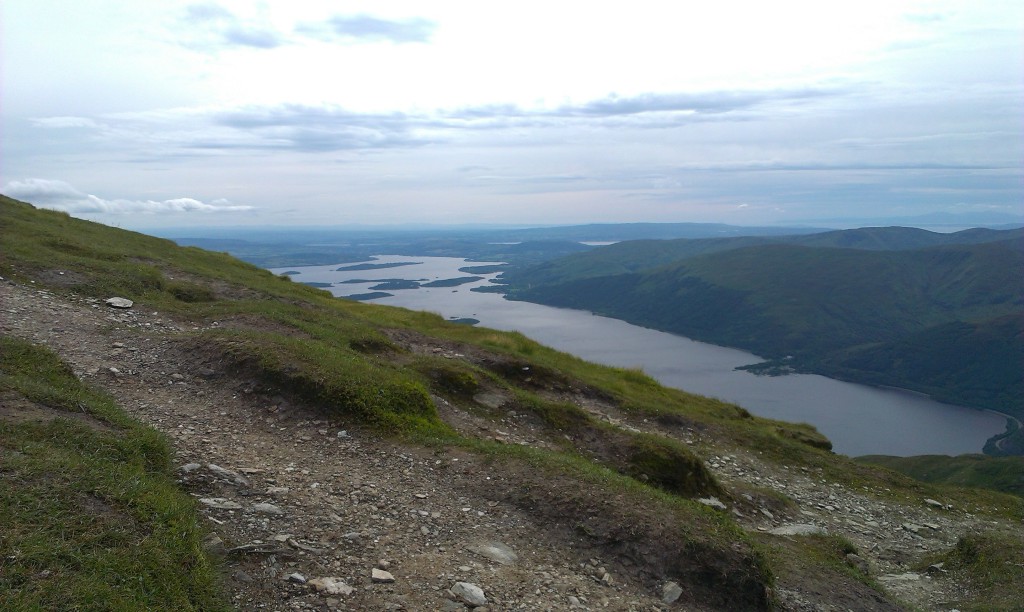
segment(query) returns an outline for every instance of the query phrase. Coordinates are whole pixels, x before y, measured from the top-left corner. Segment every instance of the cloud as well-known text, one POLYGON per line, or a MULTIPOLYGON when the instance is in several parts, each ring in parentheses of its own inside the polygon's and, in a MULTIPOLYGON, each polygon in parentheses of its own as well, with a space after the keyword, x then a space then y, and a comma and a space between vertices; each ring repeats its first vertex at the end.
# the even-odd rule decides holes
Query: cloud
POLYGON ((229 47, 247 47, 261 49, 273 49, 286 43, 281 33, 266 25, 250 20, 244 20, 221 5, 211 2, 189 5, 182 19, 185 34, 181 41, 185 46, 202 50, 210 50, 229 47))
POLYGON ((288 149, 314 152, 416 146, 425 144, 431 140, 413 133, 416 128, 430 125, 428 121, 398 113, 355 113, 336 106, 314 106, 290 104, 270 107, 249 107, 219 111, 210 118, 218 126, 244 132, 256 137, 256 142, 241 143, 242 148, 288 149))
POLYGON ((94 213, 123 214, 143 213, 147 214, 237 212, 253 211, 254 207, 250 206, 232 205, 225 200, 219 199, 210 204, 191 198, 177 198, 160 201, 150 200, 104 199, 94 195, 84 193, 64 181, 34 178, 8 182, 2 191, 9 196, 26 201, 41 207, 72 213, 87 214, 94 213))
POLYGON ((834 94, 821 90, 780 90, 776 91, 724 91, 693 93, 650 93, 627 97, 621 97, 613 95, 574 106, 564 106, 557 110, 556 114, 570 116, 615 116, 665 112, 709 113, 723 113, 748 109, 755 106, 776 101, 798 101, 809 98, 817 98, 834 94))
POLYGON ((400 20, 386 20, 363 14, 350 16, 336 15, 319 24, 305 24, 297 28, 297 32, 322 40, 329 41, 333 40, 363 42, 375 42, 384 41, 396 44, 429 42, 437 26, 435 22, 421 18, 415 18, 400 20))
POLYGON ((95 127, 99 136, 119 146, 145 147, 146 153, 160 156, 206 154, 218 151, 273 151, 324 152, 411 148, 474 137, 475 133, 530 130, 534 138, 546 138, 543 134, 574 127, 611 130, 673 128, 703 122, 738 122, 774 116, 802 106, 808 99, 844 95, 834 90, 791 90, 706 92, 691 94, 645 94, 628 97, 611 96, 570 105, 529 108, 512 105, 481 105, 456 109, 414 112, 355 112, 336 105, 289 104, 211 108, 175 108, 144 112, 109 114, 94 119, 79 117, 46 117, 32 120, 39 127, 95 127))
POLYGON ((32 123, 37 126, 47 128, 96 128, 100 126, 96 121, 90 118, 71 116, 58 116, 56 117, 49 117, 32 119, 32 123))
POLYGON ((603 98, 551 108, 528 109, 512 105, 484 105, 462 108, 447 114, 447 118, 475 122, 478 126, 491 124, 521 127, 524 120, 535 126, 544 122, 571 120, 589 121, 596 125, 612 126, 621 125, 616 121, 628 121, 632 127, 669 127, 686 122, 721 120, 725 114, 732 120, 739 120, 738 113, 759 110, 767 112, 769 107, 777 110, 779 105, 801 105, 808 101, 845 95, 844 91, 832 89, 782 89, 778 90, 714 91, 691 93, 647 93, 625 97, 612 94, 603 98))

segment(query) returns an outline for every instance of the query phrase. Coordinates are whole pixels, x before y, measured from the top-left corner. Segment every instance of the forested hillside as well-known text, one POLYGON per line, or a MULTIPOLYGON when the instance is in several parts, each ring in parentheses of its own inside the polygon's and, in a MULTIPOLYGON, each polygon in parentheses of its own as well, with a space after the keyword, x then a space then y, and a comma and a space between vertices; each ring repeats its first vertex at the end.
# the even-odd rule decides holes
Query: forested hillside
POLYGON ((802 236, 797 240, 831 245, 766 244, 722 250, 743 240, 625 243, 570 258, 564 258, 510 275, 512 298, 591 311, 705 341, 747 349, 770 361, 761 371, 807 370, 861 382, 904 387, 933 395, 942 400, 1022 415, 1024 406, 1024 250, 1019 231, 971 230, 948 236, 898 227, 802 236), (661 266, 643 267, 643 255, 656 262, 682 252, 706 251, 661 266), (924 242, 956 242, 964 243, 924 248, 908 248, 924 242), (836 247, 851 242, 865 246, 861 249, 836 247))

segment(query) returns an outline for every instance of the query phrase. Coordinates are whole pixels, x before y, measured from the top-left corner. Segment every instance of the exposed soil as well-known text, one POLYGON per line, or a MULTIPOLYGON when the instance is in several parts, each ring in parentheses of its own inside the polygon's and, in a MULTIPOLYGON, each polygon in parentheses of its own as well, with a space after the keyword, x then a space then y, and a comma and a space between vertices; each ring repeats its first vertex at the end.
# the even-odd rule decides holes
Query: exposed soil
MULTIPOLYGON (((497 465, 471 453, 406 445, 381 437, 355 423, 328 419, 289 395, 272 391, 181 337, 196 327, 136 304, 131 310, 113 310, 94 300, 3 281, 0 285, 0 332, 46 344, 70 364, 79 377, 111 393, 124 409, 172 438, 184 487, 198 499, 212 535, 208 545, 225 556, 231 595, 239 610, 466 610, 448 591, 458 581, 482 587, 490 610, 584 610, 741 609, 762 607, 767 597, 741 549, 718 570, 697 551, 673 549, 672 520, 616 499, 599 499, 570 480, 551 479, 525 463, 497 465), (352 587, 352 592, 319 592, 309 581, 329 576, 352 587), (675 605, 662 602, 662 587, 677 580, 685 592, 675 605), (496 548, 513 550, 517 559, 493 559, 478 552, 496 548), (373 569, 389 572, 394 581, 374 581, 373 569)), ((727 510, 752 534, 782 551, 799 536, 771 535, 770 530, 795 523, 816 525, 852 541, 873 577, 891 594, 922 609, 943 610, 961 591, 950 576, 912 573, 910 567, 926 554, 953 546, 958 536, 986 526, 963 508, 934 507, 919 499, 901 505, 830 483, 811 471, 771 464, 742 449, 726 449, 703 459, 726 489, 727 510)), ((481 351, 401 332, 390 338, 405 351, 461 359, 509 376, 623 429, 668 434, 686 444, 700 445, 702 433, 683 423, 658 423, 622 413, 606 398, 554 372, 530 370, 481 351)), ((502 389, 483 384, 464 407, 436 397, 440 416, 462 433, 508 443, 553 448, 576 442, 554 431, 502 389)), ((892 599, 866 585, 851 571, 823 572, 780 561, 774 596, 782 608, 797 610, 895 609, 892 599)), ((0 396, 0 419, 49 418, 45 410, 8 395, 0 396)), ((253 320, 218 322, 218 325, 254 326, 253 320)))

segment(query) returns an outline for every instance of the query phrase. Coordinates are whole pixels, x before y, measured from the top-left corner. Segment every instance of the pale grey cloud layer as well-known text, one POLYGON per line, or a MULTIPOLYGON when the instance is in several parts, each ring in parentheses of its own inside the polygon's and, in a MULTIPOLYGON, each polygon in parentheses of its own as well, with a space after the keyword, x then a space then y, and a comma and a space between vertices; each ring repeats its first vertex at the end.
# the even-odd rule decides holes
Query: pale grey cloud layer
POLYGON ((639 0, 623 5, 525 0, 515 5, 400 0, 357 10, 325 0, 189 0, 139 4, 97 0, 73 15, 57 0, 14 1, 5 5, 0 80, 5 112, 0 117, 0 189, 10 195, 97 219, 144 225, 182 224, 204 211, 203 222, 296 224, 417 222, 560 223, 603 221, 712 221, 767 223, 840 216, 902 216, 942 211, 1024 212, 1024 45, 1015 24, 1024 20, 1024 8, 1004 0, 866 0, 855 5, 782 0, 778 3, 686 4, 639 0))
POLYGON ((82 192, 66 182, 55 180, 31 178, 23 180, 9 182, 4 187, 4 193, 12 197, 30 202, 40 207, 72 213, 141 214, 199 213, 227 213, 252 211, 255 207, 242 205, 233 205, 223 199, 208 204, 193 198, 177 198, 160 201, 144 200, 106 199, 82 192))

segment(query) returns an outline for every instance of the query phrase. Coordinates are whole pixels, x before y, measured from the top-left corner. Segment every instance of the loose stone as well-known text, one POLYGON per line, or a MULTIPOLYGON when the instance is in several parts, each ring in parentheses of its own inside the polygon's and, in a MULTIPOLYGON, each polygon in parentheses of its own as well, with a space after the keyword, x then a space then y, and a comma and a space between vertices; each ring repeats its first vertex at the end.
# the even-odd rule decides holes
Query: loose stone
POLYGON ((395 578, 390 572, 375 568, 373 568, 371 574, 371 580, 375 583, 395 583, 395 578))
POLYGON ((666 604, 671 604, 678 600, 683 591, 679 584, 673 581, 671 581, 664 584, 661 589, 661 599, 666 604))
POLYGON ((277 515, 281 515, 285 514, 284 510, 277 506, 273 504, 267 503, 260 503, 253 505, 253 510, 260 513, 266 514, 277 515))
POLYGON ((458 600, 468 605, 475 606, 483 606, 487 604, 487 600, 483 591, 480 587, 474 584, 462 582, 456 582, 448 591, 458 600))
POLYGON ((348 585, 343 579, 336 577, 324 577, 311 580, 307 583, 319 592, 325 593, 331 595, 349 595, 354 592, 354 588, 348 585))

